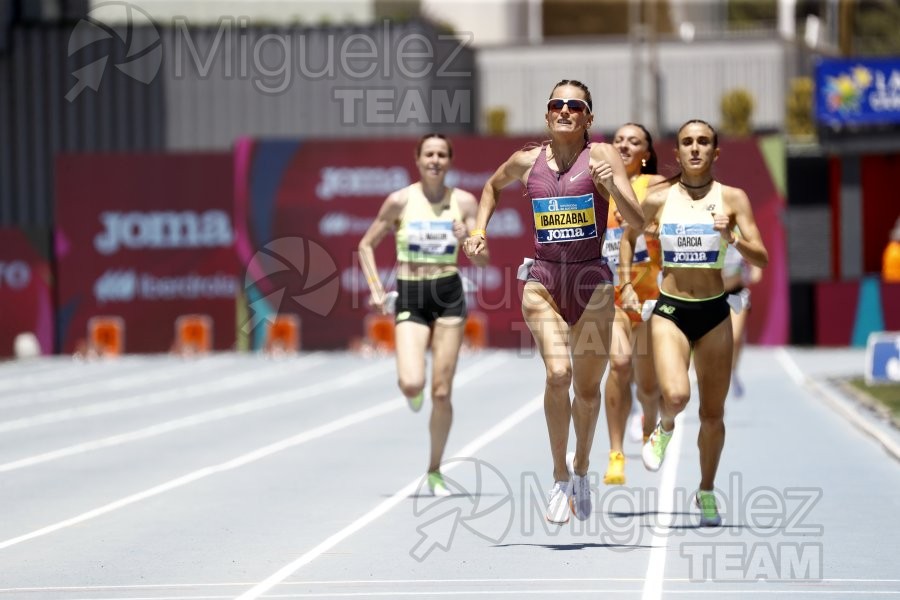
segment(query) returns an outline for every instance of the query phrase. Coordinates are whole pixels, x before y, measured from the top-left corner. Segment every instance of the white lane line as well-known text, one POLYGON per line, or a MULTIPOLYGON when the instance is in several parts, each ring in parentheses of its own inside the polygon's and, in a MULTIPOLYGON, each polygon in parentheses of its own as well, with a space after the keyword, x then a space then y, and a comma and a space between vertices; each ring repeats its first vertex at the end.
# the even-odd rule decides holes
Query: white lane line
MULTIPOLYGON (((499 583, 528 584, 537 583, 612 583, 643 582, 646 578, 618 577, 586 577, 578 578, 488 578, 424 579, 376 579, 354 580, 295 580, 282 582, 286 586, 316 585, 327 586, 354 585, 413 585, 499 583)), ((215 583, 179 583, 79 586, 55 586, 0 588, 0 593, 54 591, 81 591, 179 589, 243 587, 254 585, 254 582, 227 582, 215 583)), ((815 586, 832 583, 877 584, 900 583, 899 579, 823 578, 808 581, 815 586)), ((764 581, 767 587, 782 584, 794 586, 802 584, 802 580, 791 578, 769 579, 764 581)), ((666 578, 665 583, 692 583, 691 578, 666 578)), ((728 581, 719 581, 718 585, 725 585, 728 581)), ((743 582, 734 582, 738 585, 747 585, 743 582)))
POLYGON ((120 499, 76 516, 19 536, 0 542, 0 550, 95 518, 135 503, 181 487, 212 475, 241 467, 292 447, 308 442, 398 409, 401 405, 394 399, 350 415, 258 449, 225 462, 200 469, 140 492, 120 499))
MULTIPOLYGON (((283 582, 281 586, 311 586, 336 587, 350 585, 365 585, 369 591, 352 593, 371 595, 403 595, 412 593, 396 589, 388 591, 375 591, 375 587, 394 586, 443 586, 482 584, 514 584, 518 585, 553 584, 568 584, 634 583, 643 582, 643 578, 610 577, 606 578, 536 578, 450 579, 322 580, 296 580, 283 582)), ((844 590, 835 587, 825 588, 820 586, 837 583, 870 584, 899 583, 897 579, 826 579, 805 582, 794 579, 766 580, 762 590, 747 589, 748 582, 730 582, 741 587, 732 590, 723 586, 729 582, 720 581, 714 589, 670 590, 666 594, 722 594, 745 593, 775 595, 792 594, 881 594, 900 595, 900 590, 867 591, 863 590, 844 590), (809 590, 796 589, 805 584, 817 587, 809 590), (783 589, 782 585, 789 586, 795 589, 783 589)), ((30 593, 91 592, 102 593, 105 600, 141 600, 141 597, 127 595, 113 596, 109 594, 117 592, 151 593, 155 591, 186 592, 193 590, 215 590, 221 592, 230 588, 252 586, 253 582, 223 582, 219 583, 183 583, 83 586, 57 586, 0 588, 0 595, 30 593)), ((143 596, 149 600, 215 598, 233 598, 233 595, 193 595, 143 596)), ((267 594, 265 598, 335 596, 341 593, 292 593, 288 592, 283 594, 267 594)), ((665 583, 703 583, 684 578, 668 578, 665 583)), ((596 588, 587 591, 613 593, 617 591, 606 588, 596 588)), ((640 592, 635 589, 625 589, 618 592, 636 594, 640 592)), ((580 590, 566 588, 563 593, 573 593, 580 590)), ((487 593, 474 590, 466 592, 474 595, 487 593)), ((421 591, 415 593, 425 595, 431 592, 421 591)), ((763 586, 759 581, 748 584, 763 586)), ((542 592, 554 591, 541 587, 542 592)), ((445 591, 444 594, 463 593, 445 591)), ((509 589, 507 593, 519 593, 509 589)))
MULTIPOLYGON (((76 525, 144 500, 184 486, 207 477, 244 466, 277 453, 400 409, 406 406, 405 402, 396 398, 346 416, 244 454, 228 461, 200 469, 70 518, 16 537, 0 542, 0 550, 76 525)), ((498 359, 498 355, 494 355, 458 375, 464 384, 504 361, 498 359)), ((360 376, 350 375, 330 383, 329 390, 347 387, 364 378, 360 376)), ((384 365, 378 364, 363 371, 375 369, 383 373, 384 365)), ((300 391, 291 391, 292 397, 296 397, 300 391)))
MULTIPOLYGON (((573 594, 593 594, 599 597, 613 595, 640 595, 640 590, 624 588, 620 589, 610 589, 599 587, 581 588, 535 589, 531 588, 498 590, 435 591, 431 590, 401 591, 397 590, 378 592, 367 591, 353 592, 335 592, 267 594, 265 598, 336 598, 381 597, 401 597, 504 596, 558 595, 562 597, 573 594)), ((836 595, 857 595, 900 596, 900 591, 823 590, 819 589, 801 590, 731 589, 718 588, 714 589, 701 589, 666 591, 667 595, 763 595, 775 597, 821 595, 832 597, 836 595)), ((166 596, 104 596, 104 600, 221 600, 233 598, 227 595, 170 595, 166 596)))
POLYGON ((199 425, 243 415, 301 400, 348 387, 385 372, 385 365, 376 364, 334 380, 317 383, 305 387, 285 390, 227 406, 198 413, 119 434, 76 444, 9 462, 0 464, 0 473, 21 469, 103 448, 116 446, 199 425))
POLYGON ((881 429, 863 417, 850 401, 843 398, 828 387, 805 375, 800 367, 784 347, 780 347, 777 353, 778 361, 798 387, 807 388, 820 398, 832 409, 841 415, 865 434, 877 441, 895 459, 900 460, 900 444, 881 429))
POLYGON ((807 377, 799 366, 782 345, 776 349, 776 356, 779 363, 794 383, 800 387, 804 387, 807 381, 807 377))
MULTIPOLYGON (((644 578, 562 578, 542 579, 526 578, 506 579, 430 579, 408 580, 364 580, 294 581, 282 582, 286 586, 299 586, 320 585, 324 586, 361 585, 379 586, 390 585, 415 585, 501 583, 530 584, 547 583, 618 583, 641 582, 644 578)), ((108 592, 137 591, 147 592, 155 590, 186 590, 209 588, 228 588, 253 586, 254 582, 225 582, 215 583, 153 584, 86 586, 57 586, 0 588, 0 594, 34 592, 108 592)), ((194 598, 199 596, 184 596, 194 598)))
MULTIPOLYGON (((287 374, 293 375, 325 362, 325 357, 303 358, 295 363, 260 364, 247 363, 251 368, 249 372, 243 372, 186 386, 177 384, 172 389, 138 394, 71 408, 45 412, 27 417, 0 422, 0 434, 11 431, 17 431, 43 425, 113 413, 136 408, 140 408, 193 398, 201 398, 220 392, 255 383, 263 376, 267 378, 287 374)), ((153 377, 158 380, 158 376, 153 377)))
MULTIPOLYGON (((561 588, 559 589, 538 589, 458 591, 411 591, 407 592, 395 591, 376 592, 314 593, 302 593, 267 595, 266 598, 306 598, 329 597, 380 597, 403 596, 421 597, 440 596, 485 596, 508 595, 544 595, 557 594, 564 597, 568 594, 584 594, 588 593, 601 595, 625 594, 638 595, 640 590, 630 589, 576 588, 561 588)), ((759 590, 719 589, 709 590, 703 589, 693 590, 667 591, 666 594, 691 595, 703 594, 708 595, 738 594, 779 596, 784 595, 826 595, 845 594, 900 595, 900 591, 862 591, 796 590, 759 590)), ((172 597, 160 598, 128 598, 128 600, 187 600, 188 597, 172 597)))
POLYGON ((222 360, 218 358, 201 358, 196 360, 186 360, 168 361, 164 363, 149 362, 134 373, 124 374, 117 372, 100 375, 96 374, 88 381, 81 383, 66 381, 56 384, 64 386, 48 390, 34 390, 3 398, 2 408, 11 408, 60 402, 104 393, 124 391, 140 386, 159 382, 164 372, 166 380, 185 375, 190 375, 220 368, 227 368, 238 361, 234 359, 222 360))
MULTIPOLYGON (((410 496, 420 485, 422 477, 418 476, 387 499, 376 506, 368 512, 293 561, 289 563, 238 597, 238 600, 248 600, 258 598, 275 586, 281 583, 301 568, 380 517, 410 496)), ((544 401, 542 393, 464 447, 454 457, 470 456, 517 425, 543 407, 544 401)), ((450 462, 444 470, 448 472, 461 462, 450 462)))
POLYGON ((666 450, 659 490, 659 502, 656 515, 657 523, 651 530, 651 550, 641 598, 645 600, 661 600, 666 562, 668 541, 672 536, 666 529, 670 528, 675 521, 674 490, 684 433, 683 413, 676 418, 675 432, 666 450))
POLYGON ((7 389, 12 389, 23 392, 23 388, 36 385, 41 386, 27 390, 33 393, 39 393, 47 391, 48 386, 51 387, 60 383, 68 383, 73 379, 78 382, 83 379, 94 378, 100 375, 108 375, 110 371, 119 372, 139 371, 147 366, 133 359, 125 361, 112 361, 107 363, 87 364, 74 363, 61 369, 51 369, 45 372, 23 375, 13 372, 6 374, 0 382, 0 391, 7 389))

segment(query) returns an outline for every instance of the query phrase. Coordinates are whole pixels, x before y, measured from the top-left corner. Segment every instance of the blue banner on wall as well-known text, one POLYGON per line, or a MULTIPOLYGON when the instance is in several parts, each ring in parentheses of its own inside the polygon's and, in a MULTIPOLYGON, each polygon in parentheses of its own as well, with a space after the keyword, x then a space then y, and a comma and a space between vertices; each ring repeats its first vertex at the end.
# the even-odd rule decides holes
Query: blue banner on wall
POLYGON ((816 118, 820 125, 832 127, 884 125, 900 125, 900 57, 889 58, 845 59, 821 59, 816 67, 816 118))

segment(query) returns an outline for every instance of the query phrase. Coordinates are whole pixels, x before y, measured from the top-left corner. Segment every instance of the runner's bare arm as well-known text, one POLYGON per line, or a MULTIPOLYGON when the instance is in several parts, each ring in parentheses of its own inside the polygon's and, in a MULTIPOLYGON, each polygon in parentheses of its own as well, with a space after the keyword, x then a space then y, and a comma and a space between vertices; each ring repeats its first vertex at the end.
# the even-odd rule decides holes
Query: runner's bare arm
POLYGON ((519 181, 524 184, 526 176, 540 151, 540 147, 532 149, 518 151, 502 164, 488 180, 483 188, 473 231, 477 232, 466 240, 465 249, 467 256, 471 257, 486 251, 487 227, 499 200, 501 190, 514 182, 519 181))
POLYGON ((592 144, 590 162, 591 176, 594 180, 596 185, 602 185, 616 202, 617 208, 621 213, 627 223, 638 229, 643 229, 643 214, 639 203, 632 188, 623 162, 617 151, 609 144, 592 144))

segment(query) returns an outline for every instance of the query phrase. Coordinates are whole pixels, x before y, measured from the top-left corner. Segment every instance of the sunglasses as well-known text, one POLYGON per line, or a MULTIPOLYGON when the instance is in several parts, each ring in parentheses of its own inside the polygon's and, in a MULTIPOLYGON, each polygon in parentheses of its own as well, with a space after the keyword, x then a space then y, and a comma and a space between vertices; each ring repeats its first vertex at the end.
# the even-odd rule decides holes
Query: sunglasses
POLYGON ((578 113, 587 112, 589 115, 592 111, 586 101, 579 99, 550 98, 547 107, 548 111, 558 112, 562 110, 564 106, 568 106, 569 111, 573 113, 578 113))

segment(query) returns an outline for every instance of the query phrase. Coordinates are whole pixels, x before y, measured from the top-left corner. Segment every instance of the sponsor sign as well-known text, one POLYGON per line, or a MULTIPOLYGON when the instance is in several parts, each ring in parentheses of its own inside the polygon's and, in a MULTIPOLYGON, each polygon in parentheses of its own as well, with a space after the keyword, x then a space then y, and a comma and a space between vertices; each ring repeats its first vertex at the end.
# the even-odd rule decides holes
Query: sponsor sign
POLYGON ((241 289, 238 265, 234 255, 233 194, 231 155, 68 155, 60 157, 57 169, 57 229, 55 242, 58 259, 59 317, 62 351, 73 352, 86 334, 86 323, 94 315, 122 316, 125 328, 126 352, 167 352, 174 342, 176 318, 187 313, 208 314, 214 321, 213 349, 230 349, 235 343, 235 301, 241 289))
POLYGON ((815 72, 816 84, 815 113, 820 124, 828 127, 894 125, 900 124, 900 57, 888 58, 838 59, 823 58, 817 63, 815 72))

